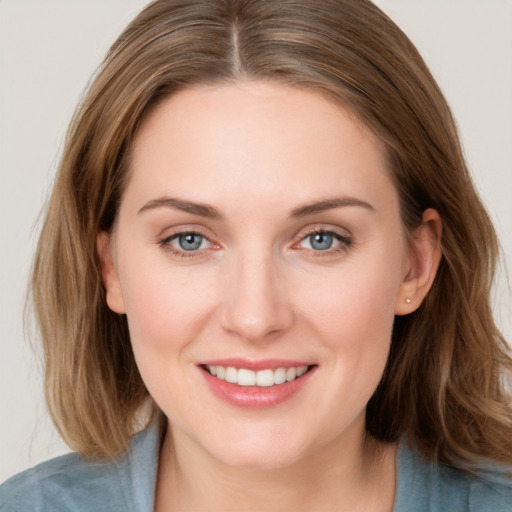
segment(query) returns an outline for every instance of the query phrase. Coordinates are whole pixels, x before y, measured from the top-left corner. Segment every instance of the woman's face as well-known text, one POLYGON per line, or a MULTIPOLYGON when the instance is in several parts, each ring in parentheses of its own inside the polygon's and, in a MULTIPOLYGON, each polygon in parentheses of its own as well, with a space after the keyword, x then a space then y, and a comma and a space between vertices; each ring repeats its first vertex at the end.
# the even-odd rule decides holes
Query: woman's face
POLYGON ((382 144, 352 116, 318 94, 271 83, 243 82, 232 85, 205 86, 189 89, 163 101, 143 122, 135 142, 129 180, 121 202, 110 246, 103 270, 109 307, 127 315, 136 362, 149 392, 169 419, 175 443, 239 467, 281 467, 337 446, 359 446, 364 432, 365 407, 379 382, 386 363, 395 313, 403 313, 406 288, 413 272, 400 221, 397 193, 390 179, 382 144))

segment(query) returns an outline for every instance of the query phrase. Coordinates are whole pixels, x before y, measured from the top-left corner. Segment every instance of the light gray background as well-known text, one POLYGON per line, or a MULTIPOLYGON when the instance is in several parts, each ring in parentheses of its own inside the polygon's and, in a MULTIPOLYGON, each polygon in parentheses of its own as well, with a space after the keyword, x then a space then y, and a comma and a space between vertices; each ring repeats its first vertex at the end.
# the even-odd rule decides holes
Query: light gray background
MULTIPOLYGON (((0 0, 0 355, 0 481, 25 468, 67 450, 54 431, 46 414, 42 396, 40 372, 23 330, 22 317, 27 276, 37 234, 37 218, 50 186, 67 124, 87 82, 116 36, 148 0, 0 0)), ((381 0, 376 2, 399 24, 417 45, 446 94, 458 121, 466 154, 477 185, 496 223, 503 244, 505 268, 512 269, 512 0, 381 0)), ((496 313, 508 339, 512 338, 512 301, 503 271, 495 296, 496 313)))

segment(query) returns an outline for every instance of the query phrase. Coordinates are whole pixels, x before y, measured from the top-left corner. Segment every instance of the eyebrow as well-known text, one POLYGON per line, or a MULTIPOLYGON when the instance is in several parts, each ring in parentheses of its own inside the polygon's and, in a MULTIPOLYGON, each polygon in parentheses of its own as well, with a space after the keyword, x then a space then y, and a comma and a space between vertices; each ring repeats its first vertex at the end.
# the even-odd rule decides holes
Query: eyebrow
MULTIPOLYGON (((212 219, 219 220, 223 218, 222 214, 213 206, 203 203, 199 203, 182 199, 170 197, 163 197, 155 199, 149 201, 140 209, 138 213, 158 208, 165 207, 179 210, 188 213, 212 219)), ((375 211, 374 207, 365 201, 351 197, 334 197, 306 204, 298 207, 292 210, 289 216, 292 218, 300 218, 340 207, 361 207, 371 211, 375 211)))
POLYGON ((317 201, 300 206, 292 210, 289 217, 296 218, 302 218, 314 214, 341 207, 361 207, 369 210, 373 212, 375 209, 372 205, 365 201, 351 197, 334 197, 319 201, 317 201))
POLYGON ((222 217, 221 213, 215 208, 207 204, 194 202, 177 198, 167 197, 164 197, 151 200, 140 209, 138 213, 158 208, 165 207, 176 209, 192 214, 212 219, 221 219, 222 217))

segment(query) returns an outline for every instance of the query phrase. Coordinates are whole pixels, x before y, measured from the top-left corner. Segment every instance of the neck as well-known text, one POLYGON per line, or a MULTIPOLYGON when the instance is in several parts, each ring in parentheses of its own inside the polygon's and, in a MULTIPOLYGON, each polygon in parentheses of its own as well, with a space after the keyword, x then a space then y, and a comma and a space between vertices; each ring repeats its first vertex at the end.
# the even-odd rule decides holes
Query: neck
POLYGON ((240 468, 227 465, 199 449, 187 437, 183 438, 169 429, 161 449, 155 504, 155 511, 181 511, 188 510, 219 511, 240 510, 241 504, 250 504, 250 510, 263 510, 275 512, 288 511, 336 510, 340 512, 358 510, 370 512, 391 512, 394 500, 396 474, 395 465, 396 447, 362 436, 359 443, 346 445, 337 440, 285 467, 266 469, 240 468))

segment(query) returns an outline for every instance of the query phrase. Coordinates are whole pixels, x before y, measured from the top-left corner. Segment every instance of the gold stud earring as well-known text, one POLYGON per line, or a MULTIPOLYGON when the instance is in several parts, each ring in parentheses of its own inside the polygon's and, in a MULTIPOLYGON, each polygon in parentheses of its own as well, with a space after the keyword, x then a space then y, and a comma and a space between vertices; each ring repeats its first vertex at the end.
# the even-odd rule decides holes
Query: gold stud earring
POLYGON ((407 297, 406 299, 405 297, 405 302, 406 304, 410 304, 412 302, 411 298, 407 297))

